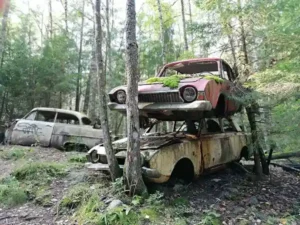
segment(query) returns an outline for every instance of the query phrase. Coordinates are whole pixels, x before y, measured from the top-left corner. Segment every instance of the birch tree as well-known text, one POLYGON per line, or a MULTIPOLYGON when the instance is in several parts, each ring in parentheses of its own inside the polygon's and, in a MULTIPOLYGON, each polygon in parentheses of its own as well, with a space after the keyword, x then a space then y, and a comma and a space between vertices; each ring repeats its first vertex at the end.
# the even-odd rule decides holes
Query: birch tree
POLYGON ((116 159, 114 151, 112 147, 111 139, 109 131, 108 118, 107 107, 106 84, 106 76, 103 72, 103 68, 102 45, 102 28, 100 10, 101 0, 96 0, 95 8, 96 28, 96 53, 97 69, 97 73, 99 81, 99 91, 100 99, 99 103, 100 107, 100 117, 101 125, 103 132, 103 138, 105 150, 112 180, 114 181, 117 177, 121 176, 121 171, 116 159))
POLYGON ((138 47, 136 39, 136 21, 135 0, 127 0, 126 11, 126 64, 127 86, 127 98, 126 102, 127 110, 127 131, 128 135, 127 150, 127 154, 126 158, 125 169, 126 184, 129 189, 130 195, 138 194, 142 194, 147 191, 147 189, 142 178, 141 164, 140 145, 140 135, 138 101, 138 82, 139 78, 138 65, 138 47))
POLYGON ((186 27, 185 12, 184 4, 184 0, 181 0, 181 6, 182 22, 183 29, 184 43, 184 47, 185 51, 188 51, 188 45, 187 36, 186 27))

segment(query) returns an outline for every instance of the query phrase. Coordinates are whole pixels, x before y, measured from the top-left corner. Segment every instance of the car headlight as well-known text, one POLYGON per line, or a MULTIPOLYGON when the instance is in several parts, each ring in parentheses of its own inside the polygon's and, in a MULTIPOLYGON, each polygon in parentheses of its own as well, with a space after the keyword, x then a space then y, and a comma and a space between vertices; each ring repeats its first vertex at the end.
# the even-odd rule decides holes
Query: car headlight
POLYGON ((119 104, 125 104, 126 102, 126 92, 124 90, 120 90, 116 92, 116 99, 119 104))
POLYGON ((190 87, 185 87, 182 92, 182 97, 185 102, 192 102, 196 100, 197 96, 197 90, 193 87, 188 86, 190 87))
POLYGON ((100 155, 98 154, 97 150, 93 150, 90 154, 90 159, 92 163, 98 163, 100 159, 100 155))

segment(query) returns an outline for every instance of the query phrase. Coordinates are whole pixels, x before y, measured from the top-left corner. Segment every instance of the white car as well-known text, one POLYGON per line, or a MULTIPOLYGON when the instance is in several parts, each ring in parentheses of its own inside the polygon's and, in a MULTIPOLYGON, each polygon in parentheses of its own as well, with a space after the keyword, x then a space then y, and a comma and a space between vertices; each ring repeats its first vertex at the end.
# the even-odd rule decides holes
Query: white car
POLYGON ((102 130, 94 128, 90 119, 85 115, 79 112, 68 110, 53 108, 35 108, 21 119, 16 120, 6 131, 5 138, 5 142, 9 144, 30 146, 35 144, 47 147, 49 146, 61 149, 71 149, 75 147, 86 150, 98 144, 102 143, 103 135, 102 130))

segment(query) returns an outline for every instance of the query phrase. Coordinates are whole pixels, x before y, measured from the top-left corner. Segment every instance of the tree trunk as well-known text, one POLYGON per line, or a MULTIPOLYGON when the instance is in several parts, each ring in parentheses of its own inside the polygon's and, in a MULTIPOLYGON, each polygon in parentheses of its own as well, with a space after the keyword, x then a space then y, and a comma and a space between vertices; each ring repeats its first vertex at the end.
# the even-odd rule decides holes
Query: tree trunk
POLYGON ((103 68, 102 47, 102 28, 101 21, 100 8, 101 0, 96 0, 96 38, 96 52, 97 68, 97 72, 99 81, 100 107, 100 117, 101 125, 103 132, 103 137, 104 145, 106 152, 107 159, 110 171, 111 177, 113 181, 117 178, 121 176, 121 171, 116 159, 114 149, 113 151, 109 129, 108 120, 107 107, 106 84, 106 76, 103 72, 103 68))
POLYGON ((78 68, 77 72, 76 89, 76 94, 75 107, 75 111, 79 111, 80 109, 80 104, 81 90, 80 83, 82 76, 82 66, 81 62, 82 58, 83 38, 84 19, 85 2, 86 1, 83 1, 82 10, 81 26, 80 35, 79 51, 78 58, 78 68))
POLYGON ((86 89, 84 102, 83 111, 84 113, 88 113, 87 112, 89 108, 90 97, 91 83, 92 77, 95 76, 95 75, 97 71, 96 60, 96 58, 94 50, 92 54, 93 54, 91 62, 90 69, 86 85, 86 89))
POLYGON ((255 114, 259 113, 258 112, 259 107, 257 103, 254 102, 249 105, 251 106, 247 106, 246 109, 247 114, 251 130, 252 146, 253 144, 254 151, 255 171, 258 176, 262 176, 262 172, 263 173, 267 175, 269 174, 269 168, 267 162, 267 160, 265 156, 259 140, 258 137, 258 129, 256 123, 256 118, 255 114))
POLYGON ((2 20, 1 30, 0 43, 0 49, 1 63, 1 67, 2 65, 2 60, 5 46, 6 38, 6 32, 8 16, 10 7, 10 3, 8 2, 7 1, 5 8, 2 20))
MULTIPOLYGON (((190 23, 191 25, 193 23, 192 12, 191 0, 188 0, 189 11, 190 23)), ((193 42, 194 44, 194 38, 193 31, 191 31, 191 41, 192 39, 191 43, 192 47, 191 46, 192 49, 193 54, 194 52, 193 45, 194 47, 193 42)))
POLYGON ((186 51, 188 51, 188 43, 187 39, 186 26, 185 13, 184 4, 184 0, 180 0, 181 2, 181 10, 182 18, 183 28, 184 42, 184 46, 186 51))
POLYGON ((139 79, 138 64, 138 46, 136 40, 136 21, 135 0, 127 0, 126 13, 126 63, 127 85, 127 99, 126 103, 127 109, 127 120, 128 132, 127 153, 125 169, 126 181, 127 188, 129 189, 130 195, 136 194, 140 195, 148 191, 144 183, 142 176, 141 164, 140 143, 140 135, 138 101, 138 83, 139 79))
POLYGON ((49 9, 49 26, 50 26, 49 28, 50 38, 54 37, 53 36, 53 24, 52 9, 52 0, 50 0, 48 1, 49 9))
MULTIPOLYGON (((65 30, 68 35, 68 2, 69 1, 65 0, 64 3, 65 18, 65 30)), ((84 8, 85 1, 86 0, 83 0, 83 6, 84 8)))
POLYGON ((160 37, 161 41, 162 53, 161 55, 163 64, 167 63, 166 62, 166 56, 165 51, 166 53, 165 47, 164 28, 163 17, 162 13, 161 4, 160 0, 157 0, 158 11, 159 15, 160 27, 160 37))

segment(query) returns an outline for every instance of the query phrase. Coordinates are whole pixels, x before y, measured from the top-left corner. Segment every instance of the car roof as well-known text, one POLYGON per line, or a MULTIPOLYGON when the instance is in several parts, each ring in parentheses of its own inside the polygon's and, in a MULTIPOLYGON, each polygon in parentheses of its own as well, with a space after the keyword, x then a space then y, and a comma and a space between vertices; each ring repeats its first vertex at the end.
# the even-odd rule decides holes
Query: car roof
POLYGON ((172 62, 167 64, 166 63, 164 67, 170 67, 175 65, 179 63, 197 62, 206 61, 221 61, 226 62, 223 59, 219 58, 191 58, 193 59, 188 59, 172 62))
POLYGON ((88 118, 86 115, 80 112, 75 111, 71 110, 61 109, 57 108, 43 107, 38 107, 31 110, 32 111, 38 110, 45 111, 53 111, 61 113, 65 113, 74 115, 79 118, 87 117, 88 118))

